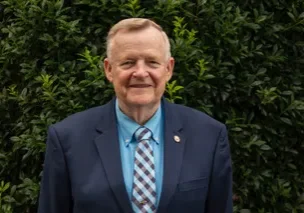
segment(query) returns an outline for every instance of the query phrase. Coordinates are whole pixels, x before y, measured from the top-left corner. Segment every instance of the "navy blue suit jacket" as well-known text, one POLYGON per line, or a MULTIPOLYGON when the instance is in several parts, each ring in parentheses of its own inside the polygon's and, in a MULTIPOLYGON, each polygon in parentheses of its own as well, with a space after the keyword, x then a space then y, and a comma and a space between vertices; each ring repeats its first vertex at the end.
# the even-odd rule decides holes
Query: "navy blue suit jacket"
MULTIPOLYGON (((38 213, 132 213, 132 208, 125 187, 122 170, 115 111, 115 101, 111 100, 108 104, 90 109, 73 115, 54 125, 49 128, 42 181, 39 202, 38 213)), ((196 110, 162 100, 164 105, 165 119, 164 172, 162 192, 157 212, 162 213, 232 213, 232 177, 231 160, 226 128, 223 124, 196 110), (174 136, 180 136, 180 142, 174 141, 174 136)))

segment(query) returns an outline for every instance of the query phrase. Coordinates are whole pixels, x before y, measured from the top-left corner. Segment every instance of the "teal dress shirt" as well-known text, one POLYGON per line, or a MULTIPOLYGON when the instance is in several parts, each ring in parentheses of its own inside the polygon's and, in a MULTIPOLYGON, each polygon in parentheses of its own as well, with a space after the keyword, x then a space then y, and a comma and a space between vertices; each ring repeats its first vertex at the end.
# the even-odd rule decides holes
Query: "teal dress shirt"
MULTIPOLYGON (((133 178, 134 160, 135 150, 137 145, 135 139, 133 135, 136 130, 140 127, 140 125, 123 113, 118 106, 118 102, 116 98, 115 111, 116 109, 117 124, 118 128, 119 140, 123 174, 126 188, 130 201, 131 203, 132 194, 133 178)), ((155 167, 156 183, 156 189, 157 195, 156 202, 156 206, 158 206, 160 198, 162 186, 163 174, 163 167, 164 139, 164 117, 162 107, 161 105, 153 116, 144 126, 152 131, 152 137, 150 141, 152 145, 154 156, 155 167)))

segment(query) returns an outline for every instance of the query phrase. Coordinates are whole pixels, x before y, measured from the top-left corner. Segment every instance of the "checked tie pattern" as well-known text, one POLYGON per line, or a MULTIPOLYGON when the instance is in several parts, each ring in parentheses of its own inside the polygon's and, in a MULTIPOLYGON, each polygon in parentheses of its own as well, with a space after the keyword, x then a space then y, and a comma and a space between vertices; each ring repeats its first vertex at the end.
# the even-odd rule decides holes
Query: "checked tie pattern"
POLYGON ((152 147, 149 141, 152 134, 150 130, 144 127, 141 127, 135 131, 135 137, 138 143, 136 149, 135 153, 134 166, 134 176, 132 196, 132 204, 133 208, 136 213, 156 213, 156 191, 155 170, 154 159, 152 147))

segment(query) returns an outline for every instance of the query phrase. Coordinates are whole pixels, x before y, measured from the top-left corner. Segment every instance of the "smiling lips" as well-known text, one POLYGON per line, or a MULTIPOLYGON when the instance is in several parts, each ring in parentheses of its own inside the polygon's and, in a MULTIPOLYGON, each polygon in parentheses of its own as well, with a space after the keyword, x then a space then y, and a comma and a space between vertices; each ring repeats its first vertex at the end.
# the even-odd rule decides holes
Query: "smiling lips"
POLYGON ((135 88, 144 88, 151 87, 151 85, 147 84, 132 84, 134 85, 130 85, 130 87, 135 88))

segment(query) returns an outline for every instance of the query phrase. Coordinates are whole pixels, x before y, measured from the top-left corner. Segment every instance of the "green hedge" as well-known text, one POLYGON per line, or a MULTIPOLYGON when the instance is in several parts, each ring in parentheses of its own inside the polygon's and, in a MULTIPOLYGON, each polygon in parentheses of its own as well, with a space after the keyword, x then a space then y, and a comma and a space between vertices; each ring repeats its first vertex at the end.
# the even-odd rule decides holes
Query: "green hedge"
POLYGON ((167 86, 166 97, 173 102, 187 105, 205 112, 226 124, 229 130, 234 172, 234 204, 235 212, 267 213, 291 213, 304 212, 304 73, 304 0, 204 0, 190 1, 160 0, 156 1, 122 0, 75 0, 71 1, 55 0, 1 0, 0 5, 0 161, 0 212, 32 213, 36 211, 45 145, 47 127, 73 113, 105 103, 113 96, 113 87, 106 81, 100 61, 105 57, 105 37, 110 27, 119 20, 129 17, 145 17, 153 19, 162 26, 171 38, 172 53, 177 62, 173 79, 167 86))

